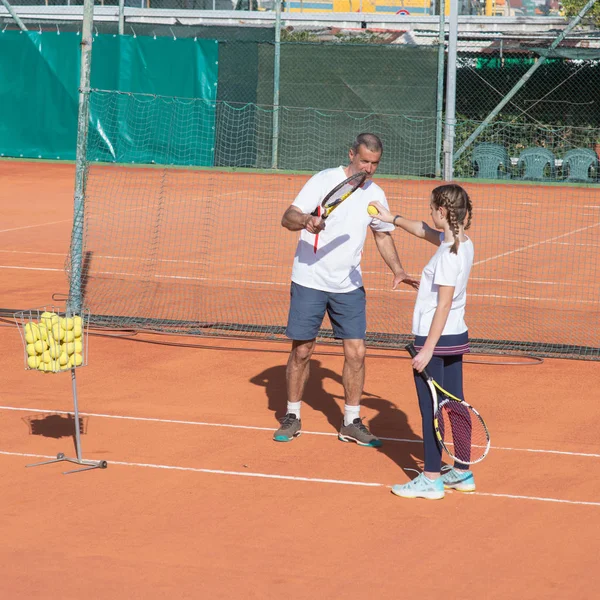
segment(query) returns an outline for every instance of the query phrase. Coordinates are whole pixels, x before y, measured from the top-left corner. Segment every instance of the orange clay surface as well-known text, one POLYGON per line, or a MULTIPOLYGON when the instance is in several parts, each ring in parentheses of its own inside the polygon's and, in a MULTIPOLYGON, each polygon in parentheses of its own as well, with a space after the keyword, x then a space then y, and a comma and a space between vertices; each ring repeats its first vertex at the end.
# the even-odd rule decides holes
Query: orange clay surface
MULTIPOLYGON (((475 468, 478 490, 473 494, 448 493, 443 501, 405 500, 391 495, 390 485, 406 482, 422 464, 421 427, 409 362, 401 353, 370 351, 362 414, 385 445, 377 450, 337 441, 343 406, 342 361, 337 348, 319 346, 313 360, 302 414, 304 434, 290 444, 276 444, 270 437, 285 409, 285 368, 288 344, 139 334, 129 339, 89 334, 89 365, 76 371, 84 458, 108 461, 108 469, 62 475, 77 466, 66 462, 25 468, 62 452, 74 457, 71 376, 44 374, 24 370, 22 342, 14 322, 0 321, 0 348, 3 358, 0 405, 0 599, 257 598, 339 598, 588 599, 597 598, 600 518, 600 444, 594 430, 600 416, 599 363, 551 359, 537 365, 465 364, 466 394, 485 416, 493 438, 489 456, 475 468)), ((68 249, 72 214, 74 169, 71 165, 1 162, 0 308, 17 310, 52 304, 52 294, 68 291, 63 266, 68 249)))

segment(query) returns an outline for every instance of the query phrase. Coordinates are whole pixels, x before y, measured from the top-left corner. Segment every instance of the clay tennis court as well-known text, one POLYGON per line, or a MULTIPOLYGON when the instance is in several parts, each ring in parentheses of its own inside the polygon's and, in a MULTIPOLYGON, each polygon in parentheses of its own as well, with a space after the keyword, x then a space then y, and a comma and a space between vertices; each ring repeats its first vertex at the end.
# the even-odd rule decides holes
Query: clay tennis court
MULTIPOLYGON (((379 450, 338 442, 336 434, 343 412, 342 359, 336 346, 320 345, 314 357, 302 415, 304 435, 290 444, 275 444, 270 437, 285 409, 285 367, 288 345, 273 341, 90 331, 88 366, 77 371, 83 457, 108 461, 108 469, 61 475, 73 465, 62 463, 29 468, 25 465, 74 452, 70 377, 25 371, 20 337, 15 324, 5 317, 0 333, 4 362, 0 418, 0 463, 4 509, 0 593, 3 598, 235 598, 453 597, 476 598, 593 598, 600 579, 596 569, 600 521, 599 442, 592 432, 600 413, 596 361, 522 358, 488 357, 472 355, 465 367, 466 394, 486 418, 493 440, 489 456, 475 468, 478 491, 469 495, 449 492, 441 502, 398 499, 390 493, 391 485, 407 481, 421 465, 420 420, 408 357, 387 348, 369 351, 362 415, 384 444, 379 450)), ((64 267, 69 248, 72 217, 74 170, 73 165, 1 161, 0 306, 4 312, 53 304, 52 295, 69 292, 64 267)), ((564 262, 558 246, 538 250, 541 273, 552 255, 552 276, 568 278, 571 285, 520 299, 514 309, 508 300, 497 306, 498 311, 515 312, 514 334, 532 301, 541 321, 545 311, 555 320, 557 302, 571 320, 574 314, 597 341, 598 314, 593 296, 597 283, 586 281, 573 247, 564 262)), ((530 227, 560 210, 566 192, 552 200, 552 187, 512 186, 528 202, 545 202, 514 222, 503 248, 507 253, 533 243, 530 227)), ((581 233, 568 241, 598 246, 599 211, 593 208, 589 189, 571 188, 569 200, 582 206, 564 231, 581 233)), ((522 266, 481 239, 481 257, 505 279, 522 278, 522 266)), ((396 237, 407 270, 418 273, 427 251, 396 237)), ((394 184, 389 201, 422 202, 421 182, 394 184)), ((474 270, 471 289, 473 317, 479 320, 477 296, 498 292, 498 281, 478 280, 474 270)), ((295 235, 278 250, 278 268, 289 267, 295 235)), ((243 285, 202 283, 211 299, 243 285)), ((247 272, 247 280, 264 282, 256 293, 274 288, 265 270, 247 272)), ((365 281, 377 262, 370 239, 364 261, 365 281)), ((375 281, 368 300, 383 307, 385 293, 375 281)), ((211 261, 223 262, 222 252, 236 257, 236 248, 212 248, 211 261)), ((413 298, 408 293, 398 297, 397 310, 410 311, 413 298)), ((473 239, 483 238, 485 211, 473 225, 473 239)), ((285 287, 268 299, 285 307, 285 287)), ((549 344, 561 333, 560 323, 547 331, 549 344)), ((281 202, 272 218, 273 233, 279 226, 281 202)), ((291 176, 276 189, 300 183, 291 176)), ((216 229, 226 212, 216 210, 216 229)))

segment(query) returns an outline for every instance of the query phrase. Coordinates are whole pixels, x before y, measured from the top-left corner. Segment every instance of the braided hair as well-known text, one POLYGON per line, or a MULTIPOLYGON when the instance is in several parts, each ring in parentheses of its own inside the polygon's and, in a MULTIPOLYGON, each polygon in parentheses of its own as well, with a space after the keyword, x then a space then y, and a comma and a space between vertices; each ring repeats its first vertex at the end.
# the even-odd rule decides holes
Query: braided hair
POLYGON ((446 218, 454 237, 454 242, 449 251, 457 255, 459 243, 459 228, 462 224, 465 230, 470 228, 472 217, 472 204, 468 194, 462 187, 456 184, 446 184, 435 188, 432 192, 432 201, 435 207, 440 208, 446 208, 447 212, 446 218))

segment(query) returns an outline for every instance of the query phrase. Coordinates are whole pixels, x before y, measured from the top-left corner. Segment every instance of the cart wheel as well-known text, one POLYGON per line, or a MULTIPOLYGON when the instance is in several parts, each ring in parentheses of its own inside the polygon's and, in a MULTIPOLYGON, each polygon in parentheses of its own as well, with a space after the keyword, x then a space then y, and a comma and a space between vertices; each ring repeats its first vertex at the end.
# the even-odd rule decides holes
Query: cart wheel
POLYGON ((100 461, 100 465, 99 463, 100 468, 105 469, 108 467, 107 461, 102 460, 104 461, 100 461))
POLYGON ((64 453, 58 453, 57 455, 57 459, 63 459, 65 457, 64 453))

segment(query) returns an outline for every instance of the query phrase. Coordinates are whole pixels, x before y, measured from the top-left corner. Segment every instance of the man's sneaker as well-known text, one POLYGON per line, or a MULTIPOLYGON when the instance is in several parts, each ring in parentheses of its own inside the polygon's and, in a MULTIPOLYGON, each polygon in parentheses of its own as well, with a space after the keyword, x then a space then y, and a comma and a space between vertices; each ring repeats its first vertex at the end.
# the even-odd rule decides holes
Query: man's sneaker
POLYGON ((433 500, 445 498, 444 485, 441 477, 434 480, 429 479, 421 472, 416 478, 405 484, 392 486, 392 493, 398 496, 406 498, 423 498, 433 500))
POLYGON ((343 423, 338 434, 338 439, 345 442, 356 442, 359 446, 379 447, 383 444, 377 437, 373 435, 363 423, 361 418, 355 418, 351 424, 345 426, 343 423))
POLYGON ((281 421, 281 427, 274 433, 273 440, 280 442, 289 442, 301 434, 301 420, 296 418, 295 414, 289 412, 281 421))
POLYGON ((466 471, 460 471, 449 465, 444 465, 442 468, 442 479, 445 489, 453 489, 462 492, 471 492, 475 491, 476 487, 473 474, 470 470, 466 471))

